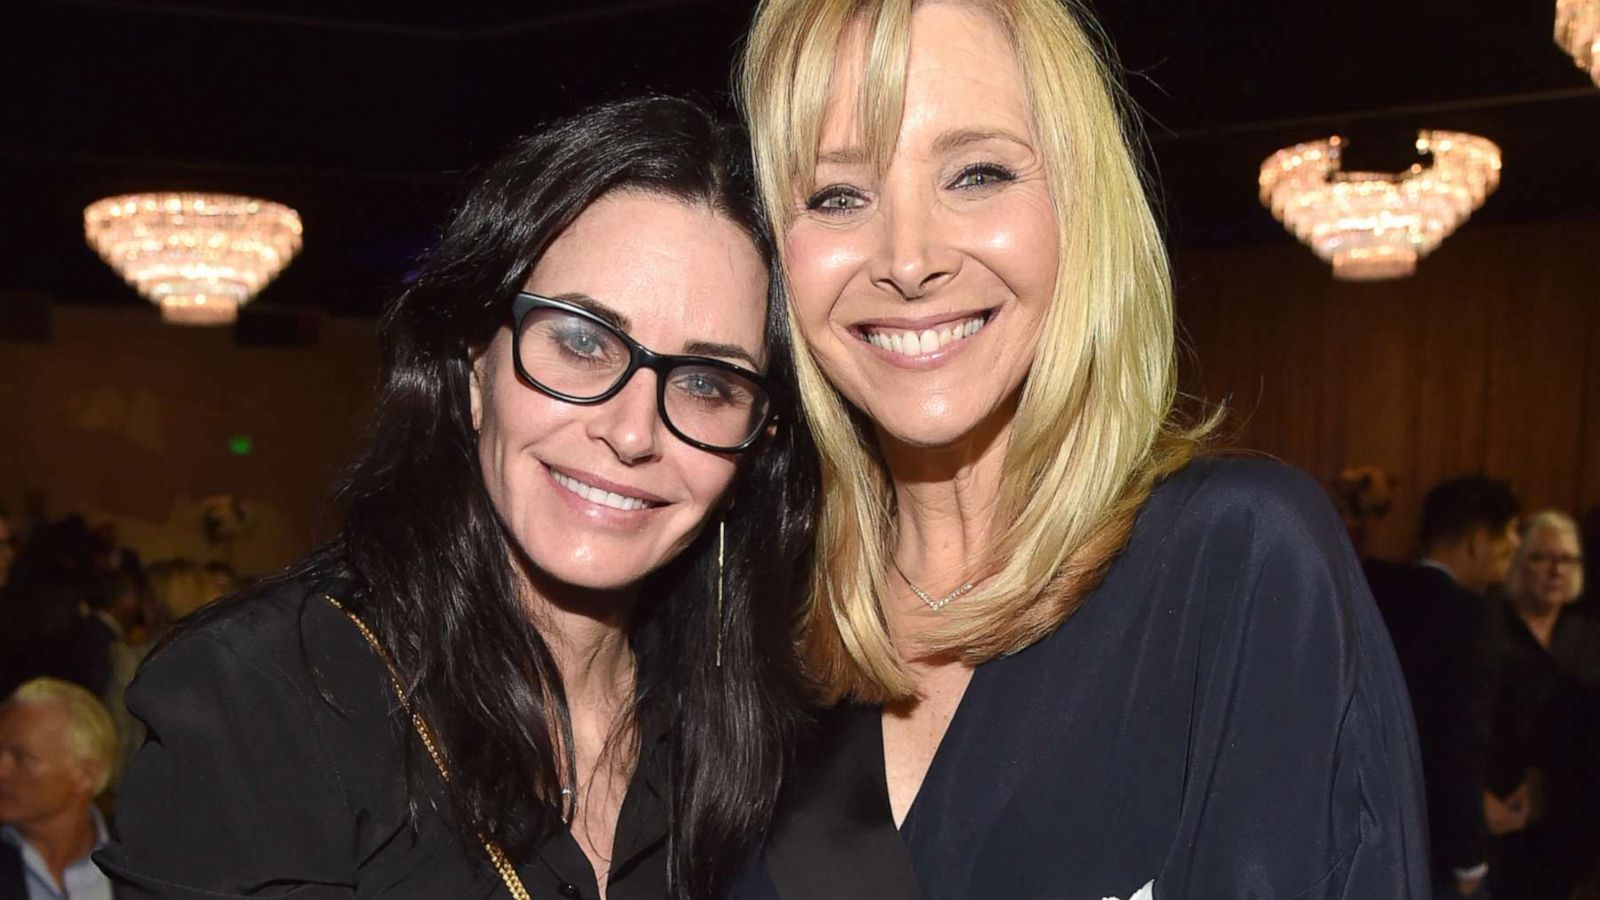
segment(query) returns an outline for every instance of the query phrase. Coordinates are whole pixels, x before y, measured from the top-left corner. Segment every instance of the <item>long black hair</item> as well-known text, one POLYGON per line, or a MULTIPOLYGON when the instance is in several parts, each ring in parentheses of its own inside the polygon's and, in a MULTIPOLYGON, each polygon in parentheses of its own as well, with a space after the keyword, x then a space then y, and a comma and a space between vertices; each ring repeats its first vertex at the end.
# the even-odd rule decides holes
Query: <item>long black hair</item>
MULTIPOLYGON (((464 835, 493 837, 516 859, 562 823, 560 747, 571 723, 559 674, 515 587, 516 545, 487 496, 469 412, 470 355, 509 322, 509 302, 554 239, 597 199, 620 190, 648 192, 709 206, 742 228, 773 270, 774 253, 753 189, 746 148, 739 136, 692 101, 653 97, 596 107, 522 141, 484 171, 410 285, 386 311, 380 325, 384 375, 369 440, 343 476, 337 495, 346 514, 341 535, 299 570, 348 579, 350 599, 393 657, 412 704, 433 727, 450 767, 450 811, 464 835)), ((727 513, 723 617, 716 616, 716 528, 708 528, 680 557, 646 578, 628 636, 637 659, 634 710, 647 709, 669 720, 669 883, 676 898, 713 896, 737 865, 740 848, 763 828, 770 815, 805 695, 791 641, 792 610, 810 545, 817 465, 803 425, 790 415, 771 438, 745 454, 727 513), (721 667, 713 660, 721 629, 721 667)), ((790 382, 792 350, 774 292, 769 292, 766 331, 773 378, 790 382)))

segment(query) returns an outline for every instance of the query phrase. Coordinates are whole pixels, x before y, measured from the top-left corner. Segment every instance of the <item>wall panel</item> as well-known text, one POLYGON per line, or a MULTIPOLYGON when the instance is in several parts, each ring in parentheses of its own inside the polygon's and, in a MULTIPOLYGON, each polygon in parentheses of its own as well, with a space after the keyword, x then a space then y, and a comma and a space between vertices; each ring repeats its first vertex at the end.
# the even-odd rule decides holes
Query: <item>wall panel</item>
POLYGON ((1187 391, 1212 402, 1229 399, 1235 421, 1229 444, 1264 452, 1305 468, 1326 483, 1346 464, 1379 464, 1401 480, 1394 511, 1368 533, 1368 552, 1399 558, 1410 553, 1421 494, 1440 479, 1477 470, 1509 479, 1532 507, 1554 506, 1579 511, 1600 501, 1600 220, 1467 227, 1451 238, 1408 279, 1366 284, 1336 283, 1327 267, 1291 239, 1255 247, 1184 252, 1177 263, 1180 324, 1191 341, 1183 383, 1187 391))

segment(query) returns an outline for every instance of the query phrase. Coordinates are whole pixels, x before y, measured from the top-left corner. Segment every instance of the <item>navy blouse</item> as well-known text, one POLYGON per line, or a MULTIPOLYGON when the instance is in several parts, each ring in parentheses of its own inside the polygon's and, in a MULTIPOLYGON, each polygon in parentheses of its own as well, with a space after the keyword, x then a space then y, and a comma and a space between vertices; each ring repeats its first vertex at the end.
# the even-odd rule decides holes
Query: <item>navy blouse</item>
POLYGON ((1269 898, 1273 900, 1424 898, 1430 896, 1423 797, 1415 732, 1400 669, 1341 523, 1317 484, 1294 469, 1261 461, 1209 460, 1194 463, 1159 486, 1141 511, 1129 542, 1103 583, 1064 625, 1032 647, 978 667, 901 829, 893 825, 884 776, 880 711, 850 704, 831 712, 808 747, 763 850, 748 861, 730 895, 738 900, 1010 900, 1269 898))

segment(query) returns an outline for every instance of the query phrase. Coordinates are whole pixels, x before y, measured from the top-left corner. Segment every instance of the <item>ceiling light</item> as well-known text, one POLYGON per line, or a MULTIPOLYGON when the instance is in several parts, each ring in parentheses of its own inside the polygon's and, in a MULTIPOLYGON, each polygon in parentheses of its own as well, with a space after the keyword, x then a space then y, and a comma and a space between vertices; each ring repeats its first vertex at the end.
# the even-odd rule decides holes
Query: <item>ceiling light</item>
POLYGON ((86 240, 117 273, 147 299, 160 307, 165 321, 182 324, 228 324, 236 319, 239 308, 248 302, 284 268, 301 248, 303 226, 295 210, 274 202, 236 195, 172 192, 131 194, 101 199, 84 209, 86 240))
POLYGON ((1294 235, 1332 265, 1335 278, 1343 280, 1373 280, 1404 277, 1413 273, 1417 263, 1472 214, 1498 185, 1501 166, 1500 148, 1484 138, 1458 132, 1422 131, 1415 149, 1431 158, 1398 173, 1344 172, 1339 165, 1344 141, 1336 136, 1279 150, 1262 164, 1259 177, 1261 200, 1294 235))
POLYGON ((1587 71, 1596 84, 1600 86, 1600 0, 1556 0, 1555 40, 1575 61, 1578 67, 1587 71))

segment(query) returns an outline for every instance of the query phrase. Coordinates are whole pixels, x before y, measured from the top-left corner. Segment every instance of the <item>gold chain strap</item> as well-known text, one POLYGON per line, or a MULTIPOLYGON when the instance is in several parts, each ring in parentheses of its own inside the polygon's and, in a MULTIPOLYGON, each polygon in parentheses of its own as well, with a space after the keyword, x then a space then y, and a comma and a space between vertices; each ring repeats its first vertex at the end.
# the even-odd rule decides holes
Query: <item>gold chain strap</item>
MULTIPOLYGON (((412 723, 442 778, 448 783, 450 774, 430 729, 420 713, 411 708, 391 659, 363 620, 334 597, 325 594, 326 601, 345 614, 360 632, 383 663, 387 671, 391 685, 400 703, 410 714, 412 723)), ((524 886, 506 854, 493 840, 479 835, 480 839, 491 862, 514 900, 533 900, 524 886)))

